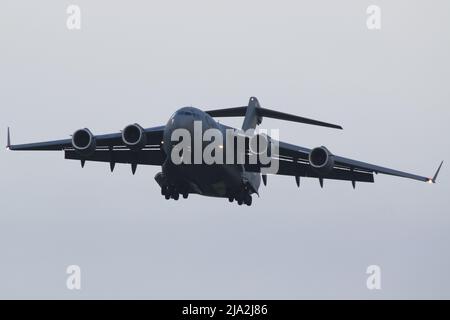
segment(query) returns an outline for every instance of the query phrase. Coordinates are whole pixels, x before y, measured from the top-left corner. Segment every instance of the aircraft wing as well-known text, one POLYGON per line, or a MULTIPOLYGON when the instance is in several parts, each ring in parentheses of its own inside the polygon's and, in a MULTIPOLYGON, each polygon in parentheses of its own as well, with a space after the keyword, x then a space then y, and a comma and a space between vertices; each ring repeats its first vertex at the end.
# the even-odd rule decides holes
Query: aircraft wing
POLYGON ((120 132, 108 134, 94 135, 96 143, 95 150, 87 155, 83 155, 77 152, 72 145, 72 139, 66 139, 24 144, 11 144, 9 128, 8 129, 8 139, 7 148, 14 151, 55 151, 59 150, 64 151, 66 159, 80 160, 83 166, 85 161, 89 161, 110 162, 112 171, 115 163, 128 163, 134 166, 138 164, 153 165, 162 165, 166 157, 161 148, 163 136, 164 126, 150 128, 144 129, 146 137, 146 144, 141 150, 132 150, 124 143, 120 132))
MULTIPOLYGON (((365 182, 374 182, 373 174, 383 174, 412 179, 430 183, 435 183, 439 172, 443 162, 442 161, 433 177, 427 177, 388 168, 331 154, 334 160, 334 166, 327 172, 322 173, 314 168, 310 163, 309 158, 311 149, 306 148, 282 142, 279 142, 279 153, 271 156, 279 160, 279 168, 276 174, 294 176, 299 184, 298 177, 308 177, 319 178, 322 185, 324 179, 344 180, 351 181, 354 187, 356 181, 365 182)), ((249 165, 245 168, 250 171, 261 171, 261 166, 257 165, 249 165)))

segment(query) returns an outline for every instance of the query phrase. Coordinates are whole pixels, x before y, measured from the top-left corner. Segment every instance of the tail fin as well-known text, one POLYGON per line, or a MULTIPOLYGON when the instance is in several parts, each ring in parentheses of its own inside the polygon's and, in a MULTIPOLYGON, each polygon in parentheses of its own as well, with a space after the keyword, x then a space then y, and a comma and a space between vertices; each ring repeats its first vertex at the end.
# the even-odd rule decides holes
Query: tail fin
POLYGON ((255 129, 257 125, 261 124, 262 120, 262 116, 258 113, 258 110, 261 109, 260 105, 256 97, 251 97, 249 100, 248 106, 246 107, 246 111, 242 128, 244 131, 250 129, 255 129))
POLYGON ((217 117, 228 117, 245 116, 242 129, 246 130, 252 128, 254 128, 262 122, 262 118, 265 117, 308 124, 338 129, 343 129, 341 126, 316 120, 280 112, 273 110, 260 107, 259 103, 256 97, 251 97, 248 106, 239 107, 206 111, 210 116, 217 117))

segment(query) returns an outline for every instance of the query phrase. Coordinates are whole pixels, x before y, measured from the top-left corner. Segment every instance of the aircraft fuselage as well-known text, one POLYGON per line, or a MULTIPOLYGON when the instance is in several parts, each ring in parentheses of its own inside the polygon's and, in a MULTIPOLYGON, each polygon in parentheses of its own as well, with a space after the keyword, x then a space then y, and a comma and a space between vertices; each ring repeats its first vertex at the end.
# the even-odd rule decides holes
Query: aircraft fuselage
MULTIPOLYGON (((223 197, 231 199, 239 197, 244 197, 258 191, 261 178, 259 173, 254 173, 246 172, 242 164, 199 164, 191 163, 173 164, 171 155, 173 148, 180 142, 172 140, 174 131, 178 129, 183 129, 188 131, 191 138, 190 145, 194 145, 199 142, 198 137, 199 132, 194 130, 194 122, 201 123, 201 130, 200 134, 203 135, 209 129, 217 129, 222 133, 223 141, 222 147, 226 153, 226 142, 227 136, 225 131, 230 128, 219 123, 206 113, 199 109, 191 107, 184 107, 175 112, 170 118, 164 129, 163 142, 163 148, 168 158, 162 166, 162 175, 156 179, 162 188, 169 186, 181 194, 188 193, 196 193, 207 196, 216 197, 223 197)), ((202 150, 209 143, 202 140, 202 150)))

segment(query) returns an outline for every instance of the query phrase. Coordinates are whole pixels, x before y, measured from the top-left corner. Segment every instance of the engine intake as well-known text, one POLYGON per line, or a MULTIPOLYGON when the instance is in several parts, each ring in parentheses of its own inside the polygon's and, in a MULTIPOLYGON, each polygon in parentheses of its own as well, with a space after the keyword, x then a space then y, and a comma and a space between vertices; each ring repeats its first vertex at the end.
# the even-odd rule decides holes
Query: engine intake
POLYGON ((122 139, 125 145, 134 150, 139 150, 143 148, 144 148, 147 143, 147 137, 144 130, 140 125, 135 123, 127 126, 123 129, 122 134, 122 139))
POLYGON ((95 151, 96 147, 96 141, 95 137, 91 132, 89 129, 85 128, 84 129, 80 129, 74 132, 72 136, 72 145, 75 150, 80 154, 85 156, 90 155, 95 151))
POLYGON ((331 153, 326 147, 323 146, 312 149, 309 155, 309 161, 312 167, 318 172, 323 173, 323 174, 328 173, 333 169, 335 161, 334 162, 334 157, 331 153))

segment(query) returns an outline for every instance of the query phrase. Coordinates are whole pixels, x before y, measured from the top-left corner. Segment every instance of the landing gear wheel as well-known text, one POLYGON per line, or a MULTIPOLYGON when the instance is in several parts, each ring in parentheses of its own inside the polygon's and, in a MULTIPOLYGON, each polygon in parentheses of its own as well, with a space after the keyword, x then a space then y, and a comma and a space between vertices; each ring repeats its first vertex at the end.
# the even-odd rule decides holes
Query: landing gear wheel
POLYGON ((170 194, 167 193, 164 195, 166 200, 169 200, 170 198, 170 194))
POLYGON ((247 206, 251 206, 252 202, 252 198, 251 195, 247 195, 245 199, 245 203, 247 206))
POLYGON ((235 201, 234 200, 234 198, 232 197, 228 197, 228 201, 231 202, 235 201))
POLYGON ((189 194, 186 192, 184 193, 182 194, 184 195, 182 195, 184 199, 187 199, 189 194))
POLYGON ((179 198, 179 194, 180 193, 176 192, 172 194, 172 198, 175 200, 178 200, 179 198))
POLYGON ((238 201, 237 199, 238 205, 242 205, 243 204, 243 200, 241 199, 239 199, 238 201))

